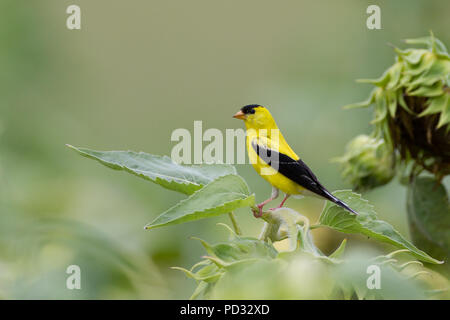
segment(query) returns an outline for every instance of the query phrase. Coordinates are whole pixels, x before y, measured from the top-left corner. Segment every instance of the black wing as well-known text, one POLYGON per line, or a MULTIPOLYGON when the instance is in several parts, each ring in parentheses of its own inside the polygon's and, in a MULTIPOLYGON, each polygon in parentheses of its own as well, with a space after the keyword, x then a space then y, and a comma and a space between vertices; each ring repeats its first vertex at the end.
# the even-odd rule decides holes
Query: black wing
POLYGON ((301 159, 295 160, 284 154, 257 144, 256 140, 253 140, 251 144, 255 151, 262 160, 283 175, 308 190, 337 204, 347 210, 355 214, 358 214, 346 204, 332 195, 318 180, 317 178, 311 170, 301 159))

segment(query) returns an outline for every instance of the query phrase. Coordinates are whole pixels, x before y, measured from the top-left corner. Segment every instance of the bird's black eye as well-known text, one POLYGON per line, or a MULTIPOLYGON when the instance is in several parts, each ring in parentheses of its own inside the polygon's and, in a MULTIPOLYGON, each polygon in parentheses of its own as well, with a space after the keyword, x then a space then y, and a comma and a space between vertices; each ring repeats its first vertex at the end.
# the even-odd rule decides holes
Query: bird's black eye
POLYGON ((256 110, 255 112, 255 109, 252 109, 248 112, 251 114, 255 114, 256 110))

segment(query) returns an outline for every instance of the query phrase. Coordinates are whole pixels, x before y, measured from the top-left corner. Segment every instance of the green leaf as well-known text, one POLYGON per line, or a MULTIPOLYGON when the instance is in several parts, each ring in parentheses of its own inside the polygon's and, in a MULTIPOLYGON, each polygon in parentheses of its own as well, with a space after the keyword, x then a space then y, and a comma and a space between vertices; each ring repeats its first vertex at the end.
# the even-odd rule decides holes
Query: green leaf
POLYGON ((444 186, 431 177, 417 177, 410 185, 408 189, 407 207, 411 236, 414 243, 427 250, 441 259, 448 259, 450 256, 450 208, 448 195, 444 186))
POLYGON ((300 245, 300 249, 305 252, 312 254, 313 256, 318 258, 325 259, 331 262, 336 262, 330 257, 328 257, 323 254, 320 250, 314 243, 312 235, 308 225, 304 224, 303 226, 298 226, 300 245))
POLYGON ((447 53, 447 49, 443 43, 432 35, 430 36, 413 39, 407 39, 404 41, 408 44, 413 44, 426 45, 431 51, 434 47, 440 53, 447 53))
POLYGON ((197 299, 200 295, 203 295, 208 288, 209 284, 208 283, 204 281, 200 281, 197 287, 194 291, 189 300, 193 300, 197 299))
POLYGON ((433 82, 439 81, 443 81, 450 72, 450 60, 446 59, 439 59, 435 61, 434 62, 428 70, 421 75, 423 85, 427 85, 430 86, 435 83, 433 82))
POLYGON ((182 223, 220 215, 231 212, 237 208, 254 205, 255 199, 253 194, 251 195, 248 187, 245 181, 239 175, 227 175, 218 178, 211 182, 201 189, 197 191, 188 198, 181 201, 177 204, 163 213, 145 227, 147 229, 182 223))
POLYGON ((369 83, 374 85, 378 87, 385 87, 389 82, 391 78, 390 68, 383 73, 383 75, 376 79, 358 79, 357 82, 362 83, 369 83))
MULTIPOLYGON (((438 129, 450 123, 450 108, 449 106, 450 104, 447 104, 448 107, 441 113, 437 127, 438 129)), ((449 132, 450 126, 447 126, 447 133, 449 132)))
POLYGON ((397 106, 397 94, 395 91, 387 90, 386 91, 386 96, 389 113, 392 118, 396 118, 395 117, 397 106))
POLYGON ((408 241, 396 230, 390 224, 378 219, 373 206, 366 200, 361 197, 361 195, 354 193, 349 190, 333 191, 334 195, 346 203, 352 208, 360 214, 356 216, 350 213, 333 203, 328 201, 320 217, 320 224, 345 233, 359 233, 373 238, 376 240, 388 243, 402 249, 408 249, 412 255, 423 261, 436 264, 440 264, 441 262, 431 257, 426 253, 420 250, 408 241))
POLYGON ((392 66, 389 71, 390 73, 390 79, 387 85, 386 86, 387 89, 392 89, 396 87, 399 81, 401 74, 401 72, 403 68, 403 64, 399 62, 398 62, 392 66))
POLYGON ((221 271, 215 264, 209 263, 202 268, 198 271, 194 273, 192 270, 188 270, 180 267, 173 267, 170 269, 178 270, 184 272, 187 277, 194 279, 198 281, 203 281, 208 283, 217 281, 220 277, 222 273, 221 271))
POLYGON ((250 237, 240 237, 238 236, 227 242, 222 242, 212 245, 208 244, 206 241, 199 239, 209 255, 217 258, 224 262, 223 264, 225 265, 245 260, 254 259, 273 259, 277 257, 278 253, 272 244, 250 237))
POLYGON ((410 110, 405 101, 404 98, 403 94, 403 90, 398 90, 397 93, 397 100, 400 106, 406 111, 410 114, 414 114, 414 112, 410 110))
POLYGON ((396 49, 396 52, 406 61, 410 64, 415 65, 420 62, 424 54, 429 51, 422 49, 410 49, 404 50, 396 49))
POLYGON ((416 76, 412 77, 410 82, 406 84, 408 88, 408 91, 418 90, 422 87, 429 88, 437 88, 441 87, 443 82, 445 82, 446 78, 450 72, 450 60, 446 59, 437 59, 430 65, 428 69, 424 70, 424 72, 416 76))
POLYGON ((98 151, 66 145, 85 157, 96 160, 106 166, 116 170, 122 170, 158 184, 165 188, 187 194, 191 194, 198 190, 218 177, 231 174, 237 174, 234 166, 223 164, 193 165, 181 165, 174 162, 168 157, 148 154, 143 152, 123 151, 98 151))
POLYGON ((342 256, 344 252, 346 247, 347 239, 344 239, 341 243, 339 247, 331 254, 330 253, 329 258, 334 259, 340 259, 342 256))
POLYGON ((384 90, 379 90, 381 91, 378 91, 375 97, 375 119, 371 122, 372 124, 377 123, 379 123, 385 120, 388 113, 388 109, 387 105, 386 96, 384 90))
POLYGON ((430 99, 429 106, 418 116, 420 117, 437 113, 440 113, 439 121, 436 128, 439 128, 449 123, 450 123, 450 94, 444 93, 443 95, 436 97, 430 99))
POLYGON ((430 99, 430 102, 428 106, 423 112, 419 114, 419 118, 424 116, 442 112, 444 112, 447 107, 449 103, 450 97, 450 95, 446 94, 442 94, 442 95, 430 99))
POLYGON ((380 90, 377 88, 375 88, 370 94, 368 99, 364 101, 357 103, 346 105, 342 108, 345 109, 364 108, 369 106, 375 101, 375 97, 377 90, 380 90))
POLYGON ((425 52, 427 53, 423 54, 422 58, 418 64, 414 65, 408 64, 406 68, 405 66, 404 73, 405 75, 416 76, 418 76, 427 70, 433 65, 437 58, 437 56, 430 52, 425 52))
POLYGON ((438 96, 443 94, 442 84, 441 83, 437 83, 432 86, 421 86, 416 89, 407 93, 409 94, 407 95, 414 96, 433 97, 438 96))

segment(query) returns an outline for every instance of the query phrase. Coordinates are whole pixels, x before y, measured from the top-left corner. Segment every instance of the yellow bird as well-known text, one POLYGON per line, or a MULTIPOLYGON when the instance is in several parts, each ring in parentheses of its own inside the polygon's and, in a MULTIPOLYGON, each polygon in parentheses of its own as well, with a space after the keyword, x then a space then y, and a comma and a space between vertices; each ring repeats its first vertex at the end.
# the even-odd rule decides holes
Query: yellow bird
POLYGON ((278 208, 282 207, 290 195, 307 195, 322 198, 330 201, 342 207, 352 213, 357 214, 357 212, 352 209, 346 204, 334 196, 319 182, 317 178, 309 168, 289 146, 278 128, 270 112, 264 107, 260 105, 255 104, 242 107, 233 117, 244 121, 247 131, 247 150, 249 159, 257 173, 259 174, 272 185, 272 193, 270 198, 257 205, 259 212, 254 212, 255 217, 261 217, 264 205, 277 198, 280 190, 286 194, 278 208))

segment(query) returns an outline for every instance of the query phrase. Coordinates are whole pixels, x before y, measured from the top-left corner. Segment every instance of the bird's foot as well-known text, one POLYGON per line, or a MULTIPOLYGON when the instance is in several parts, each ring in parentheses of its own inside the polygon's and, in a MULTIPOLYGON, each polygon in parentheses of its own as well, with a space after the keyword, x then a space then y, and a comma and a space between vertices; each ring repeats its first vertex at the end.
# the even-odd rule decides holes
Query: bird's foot
POLYGON ((252 209, 254 217, 256 218, 260 218, 262 216, 263 212, 263 208, 264 204, 260 204, 258 205, 257 206, 258 210, 255 209, 257 208, 252 209))
POLYGON ((280 204, 279 206, 272 208, 268 209, 271 211, 273 211, 279 209, 283 207, 283 204, 280 204))
POLYGON ((274 210, 282 208, 284 204, 289 197, 291 195, 287 194, 286 194, 284 198, 280 204, 279 205, 279 206, 269 209, 270 211, 274 211, 274 210))

